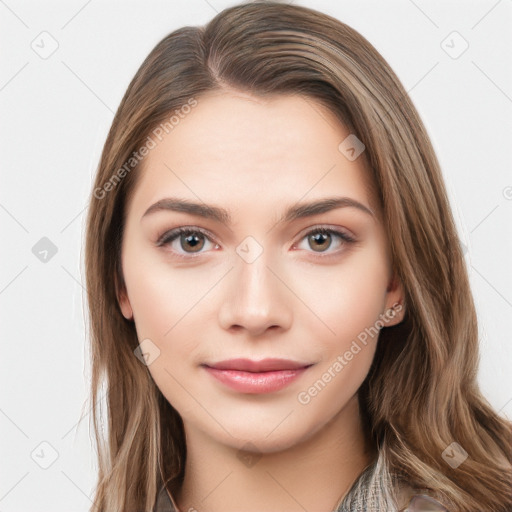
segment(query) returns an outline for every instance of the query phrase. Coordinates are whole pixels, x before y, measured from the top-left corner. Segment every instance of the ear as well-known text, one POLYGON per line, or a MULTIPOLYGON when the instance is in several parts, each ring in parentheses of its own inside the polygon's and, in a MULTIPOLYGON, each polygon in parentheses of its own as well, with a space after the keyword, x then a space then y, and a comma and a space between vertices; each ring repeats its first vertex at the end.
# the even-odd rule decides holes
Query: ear
POLYGON ((405 294, 403 285, 395 270, 387 288, 385 309, 384 313, 387 319, 385 327, 396 325, 404 319, 406 306, 405 305, 405 294))
POLYGON ((115 282, 116 296, 122 313, 124 317, 128 320, 133 320, 133 312, 128 296, 123 277, 119 277, 116 272, 114 278, 115 282))

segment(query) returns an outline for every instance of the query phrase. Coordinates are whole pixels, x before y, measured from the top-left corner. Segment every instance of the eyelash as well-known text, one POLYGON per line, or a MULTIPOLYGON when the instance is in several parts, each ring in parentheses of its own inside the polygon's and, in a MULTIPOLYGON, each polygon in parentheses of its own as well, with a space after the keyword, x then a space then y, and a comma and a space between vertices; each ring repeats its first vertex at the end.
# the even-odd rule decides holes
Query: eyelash
MULTIPOLYGON (((159 247, 171 244, 174 241, 181 235, 189 235, 199 233, 203 235, 212 243, 217 244, 211 238, 208 232, 200 228, 194 227, 179 227, 165 233, 158 238, 156 245, 159 247)), ((313 234, 321 233, 323 234, 336 235, 341 239, 342 245, 355 243, 356 239, 346 233, 330 228, 320 226, 312 229, 303 235, 303 237, 299 240, 301 241, 313 234)), ((202 253, 201 252, 194 254, 190 253, 186 255, 174 252, 177 257, 188 259, 199 257, 202 253)), ((330 256, 334 253, 324 253, 318 252, 315 257, 325 258, 330 256)))

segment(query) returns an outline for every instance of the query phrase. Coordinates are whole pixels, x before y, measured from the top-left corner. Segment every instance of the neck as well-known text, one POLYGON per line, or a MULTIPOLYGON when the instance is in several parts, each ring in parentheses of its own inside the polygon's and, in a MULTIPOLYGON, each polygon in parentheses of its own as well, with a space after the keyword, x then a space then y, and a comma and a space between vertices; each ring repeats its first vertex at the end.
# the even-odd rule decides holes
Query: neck
POLYGON ((278 510, 282 512, 302 512, 307 509, 322 512, 331 512, 343 498, 359 475, 372 460, 373 456, 366 442, 359 412, 358 402, 356 394, 338 414, 311 437, 288 449, 278 452, 258 454, 246 464, 241 464, 238 448, 218 443, 203 432, 185 427, 187 434, 187 457, 183 484, 176 494, 176 501, 181 512, 191 511, 226 512, 268 512, 278 510))

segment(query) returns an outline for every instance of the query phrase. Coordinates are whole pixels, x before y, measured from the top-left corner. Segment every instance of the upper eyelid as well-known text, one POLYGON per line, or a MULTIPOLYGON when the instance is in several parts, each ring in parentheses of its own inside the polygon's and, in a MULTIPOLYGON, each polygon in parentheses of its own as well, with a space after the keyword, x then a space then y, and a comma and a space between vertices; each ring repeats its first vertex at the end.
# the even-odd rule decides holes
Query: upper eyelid
MULTIPOLYGON (((192 225, 186 225, 182 226, 178 226, 174 228, 164 231, 160 236, 159 234, 158 240, 161 240, 172 233, 176 234, 185 231, 195 232, 199 232, 212 239, 215 239, 216 237, 212 235, 210 231, 207 229, 192 225)), ((334 231, 347 231, 349 236, 354 236, 351 231, 346 228, 343 228, 324 223, 315 225, 300 231, 302 232, 302 237, 313 231, 319 230, 334 231)))
POLYGON ((156 244, 159 245, 164 244, 167 237, 175 236, 187 231, 194 232, 198 232, 204 235, 212 242, 216 243, 211 235, 208 230, 203 229, 196 226, 181 226, 168 230, 164 231, 163 234, 158 237, 156 244))

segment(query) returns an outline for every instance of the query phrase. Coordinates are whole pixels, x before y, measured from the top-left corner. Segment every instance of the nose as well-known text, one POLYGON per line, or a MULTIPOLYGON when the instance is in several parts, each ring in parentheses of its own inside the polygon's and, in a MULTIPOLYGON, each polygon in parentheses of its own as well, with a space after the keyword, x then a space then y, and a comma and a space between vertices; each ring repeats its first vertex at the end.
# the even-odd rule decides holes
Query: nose
POLYGON ((220 325, 223 329, 231 331, 246 331, 250 335, 255 337, 260 336, 270 330, 281 331, 288 330, 292 323, 292 295, 283 282, 287 282, 282 276, 276 277, 279 273, 273 268, 269 269, 265 251, 254 261, 249 263, 238 257, 235 261, 235 267, 228 275, 225 281, 222 296, 222 302, 218 315, 220 325))

